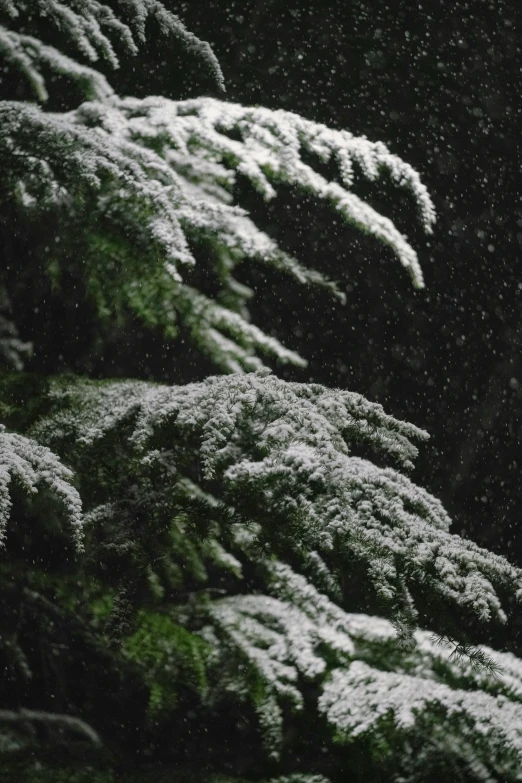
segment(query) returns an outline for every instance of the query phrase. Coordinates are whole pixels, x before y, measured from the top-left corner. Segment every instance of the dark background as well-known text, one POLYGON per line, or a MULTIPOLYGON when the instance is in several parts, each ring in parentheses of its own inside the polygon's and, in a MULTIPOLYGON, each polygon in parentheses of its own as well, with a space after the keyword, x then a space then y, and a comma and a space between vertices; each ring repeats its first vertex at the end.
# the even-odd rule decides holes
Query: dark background
MULTIPOLYGON (((520 483, 522 382, 520 299, 522 295, 522 212, 518 139, 521 109, 520 3, 515 0, 436 2, 361 0, 236 0, 176 3, 165 1, 195 33, 212 44, 225 73, 228 100, 290 110, 322 123, 380 140, 419 170, 435 201, 439 221, 431 238, 422 234, 411 197, 385 183, 358 183, 358 191, 393 219, 417 249, 426 279, 426 290, 414 291, 406 274, 389 251, 334 220, 331 213, 288 190, 267 206, 245 185, 239 195, 258 223, 309 266, 328 272, 348 294, 347 306, 259 269, 244 268, 242 278, 257 290, 252 306, 253 321, 310 360, 305 371, 275 368, 283 377, 349 388, 383 404, 388 412, 426 428, 433 437, 420 456, 414 478, 442 499, 455 521, 455 530, 522 565, 522 487, 520 483)), ((180 383, 195 379, 213 370, 183 344, 166 347, 162 336, 144 332, 135 324, 113 334, 101 352, 92 348, 86 316, 49 297, 64 312, 44 322, 37 301, 19 325, 22 338, 35 342, 35 356, 29 369, 52 371, 72 369, 97 375, 133 375, 180 383)), ((105 71, 120 95, 162 94, 174 99, 218 94, 202 62, 151 33, 145 53, 123 61, 120 72, 105 71)), ((36 298, 46 288, 34 286, 36 298)))

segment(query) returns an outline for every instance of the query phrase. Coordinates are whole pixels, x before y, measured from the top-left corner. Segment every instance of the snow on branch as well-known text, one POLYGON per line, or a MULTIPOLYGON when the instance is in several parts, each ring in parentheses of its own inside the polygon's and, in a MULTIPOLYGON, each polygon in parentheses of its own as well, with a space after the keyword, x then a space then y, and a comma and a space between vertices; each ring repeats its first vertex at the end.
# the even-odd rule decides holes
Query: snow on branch
POLYGON ((443 723, 452 728, 450 734, 462 734, 473 746, 477 757, 502 772, 502 767, 510 765, 513 772, 522 762, 522 704, 500 696, 496 697, 484 692, 455 689, 429 679, 424 680, 407 674, 378 670, 362 661, 355 661, 347 668, 334 670, 319 700, 319 708, 335 731, 338 741, 350 741, 366 733, 376 739, 383 736, 392 741, 394 736, 425 729, 430 718, 437 724, 443 723), (495 760, 500 761, 497 767, 495 760))
POLYGON ((243 595, 212 602, 209 608, 209 616, 212 626, 201 633, 216 646, 215 665, 219 675, 218 698, 224 691, 237 693, 239 698, 251 699, 251 690, 255 692, 254 703, 264 741, 271 757, 278 759, 283 735, 284 707, 293 711, 302 710, 304 703, 299 681, 300 676, 313 680, 326 671, 326 661, 316 650, 320 645, 335 652, 340 660, 348 660, 354 646, 349 637, 331 630, 325 625, 312 623, 303 612, 290 604, 262 595, 243 595), (254 687, 248 685, 254 678, 254 687))
MULTIPOLYGON (((205 664, 208 687, 202 699, 211 709, 230 699, 249 706, 270 756, 277 761, 283 749, 288 715, 305 710, 321 714, 339 742, 372 741, 390 746, 406 765, 411 741, 426 737, 422 757, 427 763, 439 754, 503 776, 522 765, 522 663, 512 655, 478 647, 459 656, 459 646, 437 641, 429 632, 414 629, 417 600, 472 611, 481 623, 493 616, 505 619, 498 592, 520 593, 522 574, 507 561, 449 533, 450 520, 439 502, 392 467, 380 467, 356 455, 359 447, 402 469, 410 468, 417 452, 415 442, 427 437, 420 429, 392 418, 358 395, 313 384, 288 383, 265 372, 212 378, 178 388, 133 381, 107 382, 59 379, 50 386, 49 413, 32 427, 32 436, 68 457, 80 476, 97 461, 119 465, 133 483, 144 515, 154 521, 146 534, 159 537, 167 517, 171 525, 168 549, 153 568, 156 590, 170 584, 168 557, 198 588, 177 594, 178 601, 167 609, 174 621, 203 636, 211 652, 205 664), (387 599, 383 607, 390 619, 345 612, 337 580, 340 570, 347 584, 354 555, 365 566, 376 591, 387 599), (406 618, 410 634, 407 646, 397 620, 406 618), (224 573, 233 585, 233 595, 221 589, 224 573), (191 513, 205 520, 205 539, 191 513)), ((87 515, 89 526, 103 526, 108 536, 115 523, 122 539, 135 514, 122 514, 112 485, 96 481, 96 508, 87 515)), ((421 756, 409 758, 413 769, 421 756)))
POLYGON ((6 179, 12 195, 24 210, 63 210, 62 236, 74 231, 76 209, 82 214, 82 264, 88 287, 102 314, 133 310, 148 324, 162 327, 169 336, 175 334, 177 321, 184 325, 195 344, 226 372, 252 371, 263 367, 259 352, 284 363, 304 364, 303 359, 248 321, 247 301, 253 293, 233 277, 234 267, 247 259, 279 269, 302 283, 325 287, 343 300, 338 288, 315 269, 307 269, 286 253, 233 202, 237 174, 245 175, 266 198, 274 197, 277 183, 288 183, 327 202, 347 220, 389 246, 411 273, 415 285, 422 288, 423 278, 415 252, 391 222, 352 192, 352 169, 356 163, 363 175, 373 179, 385 172, 412 193, 419 207, 424 227, 429 231, 434 219, 433 205, 416 171, 379 144, 330 129, 287 112, 247 108, 210 99, 176 102, 156 98, 90 102, 67 114, 45 114, 35 106, 13 102, 0 105, 3 132, 0 153, 6 162, 6 179), (195 264, 201 243, 211 247, 220 287, 215 300, 186 283, 187 270, 195 264), (323 161, 337 161, 340 182, 329 182, 302 159, 302 153, 313 152, 323 161))
POLYGON ((47 448, 24 436, 6 431, 4 426, 0 424, 0 544, 2 544, 12 505, 9 488, 12 478, 28 493, 32 494, 38 492, 38 484, 45 483, 65 512, 72 531, 77 549, 83 549, 82 514, 81 501, 78 492, 71 484, 72 472, 60 462, 59 458, 47 448))
POLYGON ((161 98, 149 98, 142 100, 127 98, 116 104, 118 110, 102 109, 98 119, 101 126, 118 138, 161 148, 161 155, 176 168, 186 158, 192 158, 192 176, 201 182, 209 178, 208 164, 214 165, 214 174, 231 183, 226 169, 232 169, 248 178, 256 189, 267 199, 274 198, 276 183, 289 183, 329 203, 345 220, 390 246, 401 262, 409 271, 416 286, 423 287, 423 277, 415 252, 389 219, 381 215, 352 192, 355 163, 366 178, 374 181, 385 171, 395 183, 408 189, 416 200, 425 230, 431 232, 435 217, 434 208, 426 188, 415 170, 388 150, 381 142, 374 143, 343 130, 339 131, 305 119, 294 113, 257 107, 249 108, 208 98, 174 102, 161 98), (302 152, 314 153, 323 164, 332 161, 337 164, 341 183, 330 182, 302 160, 302 152))
POLYGON ((39 39, 8 30, 0 25, 0 53, 10 64, 21 72, 29 83, 37 99, 43 102, 49 98, 44 79, 40 70, 41 65, 47 66, 53 73, 66 76, 81 87, 83 96, 87 99, 104 101, 114 96, 114 92, 104 76, 94 69, 76 62, 53 47, 42 43, 39 39))
POLYGON ((399 644, 396 627, 387 619, 356 613, 345 612, 317 589, 306 577, 296 572, 286 564, 273 559, 263 563, 268 594, 288 602, 305 613, 309 622, 326 624, 333 632, 346 634, 352 641, 354 651, 352 658, 371 660, 374 665, 397 669, 412 676, 453 684, 457 683, 466 689, 483 691, 495 696, 502 696, 522 703, 522 662, 512 654, 499 652, 483 645, 474 649, 482 654, 482 660, 487 659, 494 663, 494 668, 475 664, 469 656, 456 654, 455 646, 448 641, 437 640, 433 633, 418 629, 414 631, 411 646, 407 649, 399 644))
POLYGON ((330 203, 344 219, 390 246, 401 262, 409 271, 416 286, 423 287, 423 278, 416 254, 390 220, 381 215, 350 191, 354 180, 354 164, 358 164, 364 176, 371 180, 377 179, 383 171, 387 172, 394 182, 407 188, 416 199, 424 228, 429 234, 435 219, 434 208, 428 193, 417 172, 398 157, 391 154, 382 142, 375 143, 356 137, 344 130, 338 131, 283 110, 274 111, 261 107, 249 108, 208 99, 199 99, 181 104, 177 114, 186 116, 189 134, 202 146, 218 151, 225 161, 231 160, 238 171, 249 178, 254 186, 267 198, 276 195, 272 183, 284 182, 293 184, 330 203), (337 163, 341 184, 329 182, 302 160, 302 151, 316 154, 323 163, 331 161, 337 163), (228 134, 240 132, 241 141, 237 142, 228 134))
POLYGON ((264 563, 269 595, 240 595, 212 602, 207 610, 211 624, 202 630, 204 637, 212 641, 216 650, 214 663, 221 673, 220 688, 242 700, 254 697, 260 724, 274 756, 282 742, 286 712, 303 710, 302 683, 313 682, 318 693, 317 710, 326 717, 339 743, 353 742, 362 736, 391 745, 400 756, 407 752, 408 731, 418 738, 426 734, 427 753, 435 729, 440 729, 439 751, 446 757, 465 755, 469 762, 492 769, 501 774, 518 769, 522 759, 522 663, 512 655, 479 648, 503 666, 499 677, 472 665, 469 660, 453 657, 450 646, 441 646, 425 631, 415 631, 412 645, 407 651, 398 642, 396 631, 388 620, 345 612, 286 564, 268 558, 264 563), (267 727, 262 726, 265 712, 271 717, 267 727))
POLYGON ((202 487, 217 480, 220 500, 234 509, 236 517, 259 524, 258 541, 275 553, 291 550, 299 558, 303 551, 316 551, 327 566, 333 554, 346 563, 355 557, 365 568, 372 586, 393 618, 404 625, 406 635, 415 624, 417 599, 438 601, 471 613, 481 621, 506 620, 498 592, 507 591, 520 596, 522 573, 500 557, 449 533, 450 519, 439 502, 393 467, 380 467, 355 455, 360 445, 407 467, 417 450, 410 440, 425 435, 414 427, 391 419, 379 408, 348 392, 285 382, 264 373, 209 378, 201 383, 178 387, 154 386, 141 381, 100 384, 81 383, 56 387, 56 399, 67 399, 73 407, 41 422, 33 433, 58 451, 60 438, 77 439, 87 448, 100 448, 114 431, 127 438, 136 458, 161 444, 170 449, 176 444, 194 444, 193 460, 201 466, 202 487))
MULTIPOLYGON (((115 42, 128 54, 136 55, 140 45, 146 41, 146 26, 149 20, 155 22, 164 36, 179 41, 184 48, 193 50, 206 64, 220 88, 224 90, 224 80, 220 66, 210 46, 185 28, 182 22, 158 0, 118 0, 119 11, 115 12, 110 6, 98 0, 0 0, 0 11, 15 20, 27 20, 38 16, 51 23, 66 36, 78 52, 92 63, 102 58, 115 68, 120 67, 115 42)), ((13 34, 7 44, 5 40, 0 51, 7 55, 12 65, 16 66, 37 90, 37 96, 41 101, 47 98, 43 79, 37 64, 43 61, 55 68, 59 57, 47 47, 43 53, 34 45, 28 46, 27 37, 13 34)), ((71 76, 75 69, 71 67, 71 76)))

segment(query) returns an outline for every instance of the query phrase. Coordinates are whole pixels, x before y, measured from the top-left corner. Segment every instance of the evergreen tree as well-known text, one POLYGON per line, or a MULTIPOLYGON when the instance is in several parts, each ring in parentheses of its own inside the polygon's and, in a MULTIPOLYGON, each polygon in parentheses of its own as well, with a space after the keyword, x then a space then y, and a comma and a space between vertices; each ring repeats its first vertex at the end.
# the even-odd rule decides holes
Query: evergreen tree
POLYGON ((335 214, 391 248, 419 288, 424 284, 417 255, 393 223, 355 192, 363 180, 386 176, 412 194, 427 232, 435 220, 431 200, 416 171, 380 145, 284 112, 244 107, 211 98, 184 100, 119 98, 93 63, 100 59, 117 68, 122 54, 136 54, 151 25, 193 50, 223 88, 223 77, 212 51, 157 0, 36 0, 0 0, 0 38, 5 65, 5 100, 1 101, 2 233, 4 238, 1 395, 0 530, 2 541, 0 764, 6 780, 55 781, 172 780, 250 779, 318 783, 349 775, 355 780, 519 780, 522 763, 522 664, 513 656, 478 644, 488 623, 504 623, 522 591, 522 573, 502 558, 450 533, 450 521, 441 504, 407 477, 425 433, 354 393, 279 379, 261 359, 303 366, 304 359, 250 322, 247 305, 254 292, 241 281, 241 267, 256 262, 342 299, 342 292, 320 272, 305 268, 256 225, 235 201, 247 185, 269 200, 285 185, 332 207, 335 214), (138 324, 194 346, 225 374, 175 387, 141 380, 97 379, 63 374, 64 360, 43 350, 59 298, 67 298, 63 312, 87 313, 96 324, 90 350, 102 351, 116 326, 138 324))

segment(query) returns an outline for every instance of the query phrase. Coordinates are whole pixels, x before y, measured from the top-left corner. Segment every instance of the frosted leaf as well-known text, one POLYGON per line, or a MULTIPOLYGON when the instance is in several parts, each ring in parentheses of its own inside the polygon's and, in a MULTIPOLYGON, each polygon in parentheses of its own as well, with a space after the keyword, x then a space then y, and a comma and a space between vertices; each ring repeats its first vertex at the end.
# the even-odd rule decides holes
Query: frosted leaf
POLYGON ((238 596, 211 604, 208 612, 213 621, 213 631, 207 628, 203 633, 212 636, 218 667, 226 690, 235 692, 240 699, 249 698, 247 685, 255 671, 265 688, 258 708, 261 724, 267 724, 270 747, 277 752, 282 741, 285 716, 284 705, 300 710, 300 683, 303 678, 314 681, 319 690, 318 709, 325 714, 339 741, 352 741, 366 734, 378 743, 381 737, 393 744, 396 753, 407 757, 407 746, 401 744, 410 730, 417 736, 424 731, 444 756, 462 755, 479 768, 482 763, 500 772, 517 768, 522 756, 522 663, 510 654, 488 651, 506 669, 497 677, 452 656, 451 647, 434 644, 430 633, 416 630, 411 648, 407 652, 399 645, 395 628, 388 620, 344 612, 286 564, 268 559, 264 564, 269 592, 278 596, 277 600, 263 596, 238 596))
POLYGON ((264 745, 267 751, 268 758, 278 761, 280 758, 280 754, 283 742, 283 728, 284 722, 283 713, 277 699, 273 694, 269 694, 256 705, 256 711, 264 745))
MULTIPOLYGON (((311 694, 317 694, 316 704, 340 740, 384 740, 407 758, 409 736, 426 736, 428 752, 461 756, 478 768, 515 770, 522 760, 522 663, 510 654, 477 648, 502 668, 499 678, 454 654, 452 645, 436 644, 427 631, 413 630, 408 648, 402 644, 395 621, 346 612, 332 600, 344 553, 355 554, 367 567, 377 590, 390 591, 389 615, 412 621, 417 595, 472 609, 483 622, 491 613, 503 618, 497 589, 519 590, 522 575, 504 560, 448 533, 449 520, 440 504, 391 467, 378 467, 354 454, 359 444, 398 465, 410 465, 416 449, 411 440, 426 437, 422 431, 388 417, 381 408, 347 392, 282 381, 264 371, 253 374, 216 377, 177 388, 130 381, 103 383, 63 380, 53 383, 49 403, 58 410, 35 426, 31 434, 59 451, 61 445, 77 441, 79 457, 127 460, 136 482, 143 471, 160 470, 162 486, 145 501, 158 511, 157 494, 175 499, 179 515, 172 527, 174 556, 199 588, 187 603, 174 609, 188 626, 195 618, 197 630, 210 645, 208 706, 231 699, 255 708, 258 726, 274 758, 280 753, 288 712, 302 711, 311 694), (215 598, 222 590, 212 587, 212 569, 233 576, 236 588, 247 587, 254 574, 258 593, 215 598), (208 538, 203 544, 182 517, 191 504, 200 503, 208 523, 208 538), (278 559, 282 554, 294 563, 294 568, 278 559)), ((120 513, 110 501, 87 515, 91 525, 120 513)))
POLYGON ((78 492, 71 484, 72 472, 61 463, 58 457, 47 448, 24 436, 8 432, 0 424, 0 544, 2 544, 12 505, 10 497, 9 486, 13 478, 27 493, 32 494, 38 492, 38 484, 45 483, 65 512, 68 522, 71 527, 77 549, 82 549, 83 545, 81 502, 78 492))
POLYGON ((217 480, 220 502, 235 509, 236 521, 245 520, 258 524, 257 542, 276 554, 291 551, 300 559, 304 551, 314 551, 329 569, 333 552, 338 566, 354 556, 364 565, 375 590, 404 629, 416 624, 416 601, 419 596, 435 598, 475 614, 478 620, 505 619, 498 592, 505 590, 515 593, 522 587, 522 574, 503 558, 449 533, 450 519, 439 502, 392 467, 379 467, 353 453, 360 443, 400 465, 408 466, 417 450, 410 439, 426 437, 421 430, 388 417, 380 408, 349 392, 286 382, 264 372, 213 378, 178 388, 137 382, 57 384, 51 395, 71 406, 35 427, 34 435, 58 449, 60 438, 78 439, 87 448, 98 447, 117 430, 134 454, 144 456, 163 439, 169 446, 194 444, 193 460, 201 466, 202 489, 208 481, 217 480))
POLYGON ((212 150, 220 152, 224 159, 230 158, 239 170, 268 198, 276 194, 270 181, 290 182, 331 203, 349 221, 370 232, 392 247, 403 264, 409 268, 415 283, 422 287, 422 277, 415 254, 390 221, 382 217, 348 190, 352 185, 351 178, 344 177, 344 187, 328 181, 301 160, 301 150, 318 153, 324 162, 341 160, 341 177, 346 171, 346 160, 353 160, 360 164, 364 175, 372 179, 376 178, 382 170, 386 170, 395 182, 410 189, 417 201, 426 230, 430 231, 435 218, 433 205, 416 171, 388 151, 385 145, 354 137, 346 131, 337 131, 282 110, 274 111, 263 108, 246 108, 209 99, 186 102, 179 112, 186 115, 189 128, 192 113, 198 118, 197 127, 192 131, 203 147, 211 145, 212 150), (242 138, 240 143, 226 135, 239 130, 242 138))
POLYGON ((216 539, 211 537, 206 539, 202 544, 202 550, 203 554, 213 561, 215 565, 233 574, 238 578, 242 578, 242 564, 235 556, 225 550, 221 543, 216 539))
MULTIPOLYGON (((310 620, 306 614, 291 604, 267 596, 243 595, 212 602, 208 611, 214 631, 222 643, 225 658, 229 656, 234 668, 242 659, 260 678, 267 694, 275 696, 299 710, 304 704, 298 684, 299 675, 313 681, 326 671, 326 662, 316 649, 324 644, 337 655, 338 660, 346 659, 354 652, 353 644, 347 635, 335 632, 326 625, 319 625, 310 620)), ((249 678, 248 669, 244 676, 249 678)))
MULTIPOLYGON (((385 170, 414 196, 427 231, 435 217, 429 197, 416 172, 381 145, 306 120, 292 113, 240 106, 207 98, 176 102, 161 98, 121 99, 107 95, 108 84, 84 67, 69 66, 66 58, 27 37, 19 38, 15 53, 34 76, 34 89, 44 89, 34 65, 36 56, 106 96, 106 100, 89 102, 66 114, 41 113, 35 106, 5 101, 0 108, 3 130, 0 151, 9 162, 5 179, 15 201, 25 209, 59 211, 67 205, 65 232, 70 231, 76 204, 88 203, 89 225, 82 210, 82 236, 86 239, 81 268, 100 314, 133 310, 147 323, 172 335, 177 320, 184 325, 196 346, 226 372, 252 371, 262 367, 261 353, 281 362, 304 366, 304 359, 249 322, 247 304, 252 292, 234 278, 235 267, 247 261, 274 267, 302 283, 324 288, 342 300, 338 287, 315 269, 307 269, 277 246, 276 242, 256 226, 243 209, 232 202, 238 173, 250 179, 266 198, 275 198, 278 184, 287 183, 328 203, 346 219, 391 247, 419 287, 424 283, 415 253, 389 219, 379 214, 350 190, 352 183, 329 182, 302 159, 302 155, 315 150, 320 139, 321 158, 349 159, 361 164, 362 175, 373 178, 385 170), (201 243, 212 249, 211 261, 221 283, 215 300, 186 283, 186 269, 200 262, 201 243), (121 246, 112 237, 123 235, 121 246)), ((6 32, 6 42, 12 47, 13 34, 6 32)))
POLYGON ((326 684, 319 700, 319 708, 326 716, 341 742, 366 734, 376 736, 417 730, 418 721, 431 715, 436 722, 446 721, 474 743, 479 756, 482 744, 482 755, 493 759, 496 747, 501 756, 510 751, 522 764, 522 704, 510 701, 502 696, 493 696, 483 692, 452 689, 446 685, 403 674, 375 669, 361 661, 354 661, 348 669, 335 669, 326 684), (391 720, 394 729, 388 728, 391 720))
POLYGON ((114 96, 114 92, 103 75, 90 67, 78 63, 51 46, 43 44, 39 39, 8 30, 0 25, 0 53, 10 64, 21 72, 30 84, 37 99, 43 102, 48 99, 48 94, 43 77, 39 69, 40 65, 44 64, 51 69, 54 73, 66 76, 82 87, 84 98, 103 101, 114 96))
POLYGON ((311 621, 325 625, 349 636, 354 646, 354 658, 371 659, 374 664, 388 667, 393 666, 404 673, 425 679, 447 682, 457 682, 466 688, 484 691, 496 695, 503 695, 512 700, 522 702, 522 662, 511 653, 499 652, 481 644, 478 649, 498 666, 498 677, 483 667, 474 665, 466 656, 455 656, 455 645, 448 642, 437 642, 430 632, 418 629, 414 631, 411 647, 406 650, 398 644, 397 628, 387 619, 344 611, 325 595, 320 593, 308 579, 292 570, 287 564, 273 560, 264 562, 268 592, 279 599, 287 601, 304 612, 311 621))
POLYGON ((317 152, 317 139, 321 138, 321 157, 322 161, 348 159, 361 163, 362 174, 374 180, 382 171, 386 171, 396 183, 407 188, 416 199, 426 231, 431 231, 435 216, 432 202, 417 172, 398 157, 391 154, 383 144, 352 136, 349 132, 333 130, 289 112, 244 107, 207 98, 178 102, 173 102, 160 98, 149 98, 144 101, 125 99, 117 106, 128 118, 127 130, 120 122, 119 132, 143 143, 161 139, 164 157, 168 158, 170 149, 176 149, 179 161, 182 155, 193 158, 196 172, 198 158, 204 164, 220 164, 237 171, 249 179, 266 199, 276 196, 275 183, 289 183, 329 203, 348 221, 390 246, 404 266, 408 268, 416 287, 423 287, 422 274, 415 252, 391 222, 350 191, 353 182, 345 177, 344 186, 328 181, 302 160, 302 152, 317 152), (240 133, 240 141, 230 136, 240 133))
MULTIPOLYGON (((122 46, 128 54, 135 55, 138 51, 138 43, 145 42, 145 27, 148 20, 154 20, 164 36, 178 40, 183 48, 193 50, 206 64, 220 87, 224 90, 224 80, 220 66, 210 46, 186 29, 182 22, 158 0, 120 0, 119 4, 129 24, 120 19, 121 12, 98 0, 1 0, 0 8, 10 16, 19 19, 41 17, 52 24, 69 39, 79 53, 92 62, 102 58, 115 68, 120 65, 114 42, 122 46)), ((16 66, 36 89, 39 100, 45 100, 46 92, 43 78, 38 69, 38 62, 46 61, 53 66, 60 55, 53 49, 42 44, 38 48, 29 37, 11 34, 11 52, 1 45, 0 53, 7 54, 10 62, 16 66)), ((78 70, 82 67, 64 57, 61 61, 62 67, 71 62, 71 71, 78 70)), ((98 75, 100 82, 104 81, 102 76, 98 75)))
POLYGON ((226 471, 225 478, 230 484, 230 490, 254 493, 260 506, 287 520, 287 525, 304 546, 322 551, 345 551, 368 563, 368 572, 376 590, 384 599, 400 602, 400 576, 404 563, 409 562, 408 583, 469 608, 483 621, 494 615, 505 620, 493 583, 519 589, 521 575, 503 559, 447 532, 449 519, 438 502, 393 469, 380 469, 368 461, 333 451, 327 456, 305 443, 298 443, 277 454, 271 454, 262 460, 239 462, 226 471), (316 488, 313 502, 309 500, 310 486, 316 488), (434 577, 428 576, 430 567, 434 569, 434 577))

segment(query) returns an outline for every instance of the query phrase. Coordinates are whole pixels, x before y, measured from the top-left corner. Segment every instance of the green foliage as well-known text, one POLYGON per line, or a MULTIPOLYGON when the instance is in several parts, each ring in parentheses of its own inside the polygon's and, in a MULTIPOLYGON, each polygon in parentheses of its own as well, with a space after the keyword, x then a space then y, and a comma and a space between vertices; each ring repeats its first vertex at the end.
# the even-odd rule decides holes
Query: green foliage
POLYGON ((149 718, 153 720, 163 711, 173 710, 177 707, 179 698, 178 687, 189 688, 203 697, 207 688, 206 661, 209 651, 205 641, 172 621, 167 615, 141 610, 136 619, 137 631, 123 641, 122 652, 128 659, 137 663, 142 670, 144 679, 150 689, 148 705, 149 718))
MULTIPOLYGON (((65 671, 81 656, 90 682, 105 655, 105 664, 124 678, 123 704, 134 694, 144 748, 180 723, 205 732, 223 712, 240 713, 246 734, 276 769, 292 752, 291 726, 305 712, 322 727, 319 733, 341 759, 345 743, 364 748, 376 771, 393 761, 401 771, 413 765, 408 744, 443 727, 468 741, 465 759, 449 741, 443 746, 447 764, 489 765, 509 778, 521 755, 516 726, 522 707, 522 668, 515 658, 461 641, 452 645, 414 630, 419 615, 447 634, 444 615, 433 612, 434 602, 452 616, 505 619, 499 597, 509 588, 517 590, 521 574, 505 561, 449 534, 449 521, 441 505, 386 462, 409 468, 417 452, 413 441, 425 435, 414 427, 395 420, 358 395, 308 384, 287 383, 263 371, 174 388, 140 382, 93 382, 70 378, 50 382, 40 409, 46 412, 30 424, 31 437, 51 448, 73 466, 86 511, 84 523, 86 553, 65 580, 59 563, 50 559, 27 571, 20 606, 30 603, 35 618, 28 629, 11 635, 11 678, 17 683, 23 668, 33 676, 40 666, 26 640, 43 626, 51 649, 65 649, 60 665, 65 671), (361 609, 373 589, 375 603, 394 623, 350 612, 361 609), (359 594, 346 590, 353 562, 358 562, 367 582, 359 594), (381 468, 357 455, 360 448, 380 455, 381 468)), ((438 753, 425 750, 426 770, 438 753)), ((20 561, 4 576, 14 582, 20 561)), ((218 763, 219 751, 210 750, 211 765, 218 763)))
MULTIPOLYGON (((134 318, 170 339, 184 335, 228 375, 177 387, 139 381, 95 381, 71 375, 44 377, 19 372, 24 351, 13 324, 1 323, 0 354, 19 369, 0 376, 0 534, 6 532, 0 574, 6 598, 1 607, 0 765, 23 783, 57 781, 105 783, 261 781, 274 783, 338 783, 348 772, 354 780, 430 781, 437 776, 474 782, 517 781, 522 763, 522 664, 516 657, 468 642, 478 627, 507 621, 512 598, 522 595, 522 572, 504 559, 450 533, 450 519, 440 503, 408 477, 425 433, 352 392, 281 380, 264 368, 260 355, 303 367, 303 359, 249 322, 247 303, 253 293, 235 277, 240 264, 255 262, 343 298, 334 283, 290 256, 234 202, 246 183, 268 201, 284 185, 328 205, 345 221, 391 249, 419 287, 424 283, 416 253, 394 224, 355 192, 361 177, 374 181, 384 174, 413 195, 428 233, 435 219, 432 202, 416 171, 380 145, 287 113, 208 99, 118 98, 100 73, 26 33, 51 31, 92 63, 99 57, 118 65, 117 45, 134 55, 151 21, 202 56, 219 83, 222 77, 212 52, 157 0, 133 0, 106 4, 91 0, 0 0, 0 45, 0 53, 42 101, 47 99, 48 71, 67 77, 92 100, 65 112, 49 112, 22 100, 1 100, 3 183, 0 191, 9 241, 1 281, 1 298, 46 311, 46 298, 73 292, 68 306, 104 324, 91 338, 100 342, 134 318), (44 224, 52 242, 38 238, 44 224), (435 628, 436 641, 418 625, 435 628)), ((41 324, 32 327, 37 352, 41 324)), ((45 368, 54 370, 62 360, 52 357, 45 368)))

